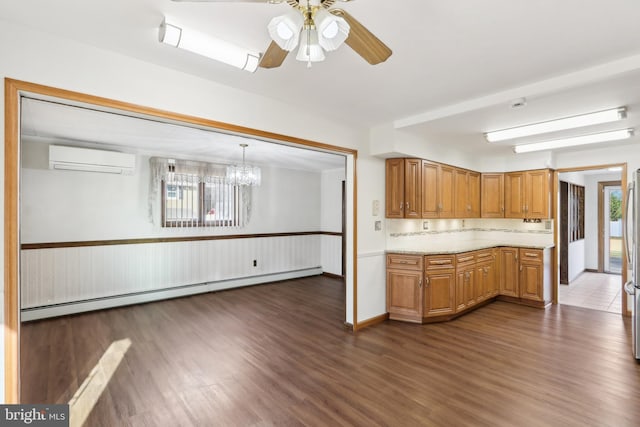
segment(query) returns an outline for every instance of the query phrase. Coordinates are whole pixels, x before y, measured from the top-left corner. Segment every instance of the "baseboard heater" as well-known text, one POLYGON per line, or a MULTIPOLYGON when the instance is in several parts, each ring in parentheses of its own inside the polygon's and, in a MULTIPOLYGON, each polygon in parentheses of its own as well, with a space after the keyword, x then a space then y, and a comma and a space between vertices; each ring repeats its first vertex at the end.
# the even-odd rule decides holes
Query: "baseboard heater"
POLYGON ((210 292, 273 282, 311 276, 318 275, 324 273, 320 266, 298 270, 232 279, 153 290, 70 302, 37 307, 33 307, 21 309, 21 322, 30 321, 91 311, 162 300, 210 292))

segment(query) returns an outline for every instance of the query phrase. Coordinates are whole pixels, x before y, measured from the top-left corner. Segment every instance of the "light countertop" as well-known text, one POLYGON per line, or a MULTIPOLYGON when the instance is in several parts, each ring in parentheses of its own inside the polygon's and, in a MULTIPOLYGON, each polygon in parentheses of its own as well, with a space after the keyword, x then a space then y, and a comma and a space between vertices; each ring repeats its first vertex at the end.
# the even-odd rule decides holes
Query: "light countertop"
POLYGON ((554 247, 554 244, 548 244, 500 242, 480 240, 471 240, 463 242, 453 242, 450 244, 444 244, 440 243, 436 245, 425 246, 411 245, 394 249, 387 249, 385 253, 397 253, 404 254, 425 255, 450 254, 455 254, 472 251, 497 247, 511 247, 535 249, 545 249, 554 247))

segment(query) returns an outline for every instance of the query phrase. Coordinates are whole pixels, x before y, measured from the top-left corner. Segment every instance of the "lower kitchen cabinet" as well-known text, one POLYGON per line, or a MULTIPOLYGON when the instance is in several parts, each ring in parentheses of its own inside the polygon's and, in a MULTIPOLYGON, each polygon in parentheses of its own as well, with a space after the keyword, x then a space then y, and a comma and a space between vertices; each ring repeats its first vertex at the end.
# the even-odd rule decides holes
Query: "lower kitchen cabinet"
POLYGON ((430 317, 446 315, 450 315, 455 313, 455 270, 445 270, 443 271, 427 271, 425 274, 425 284, 424 317, 430 317))
POLYGON ((540 307, 545 307, 551 300, 551 263, 550 249, 536 249, 502 247, 449 255, 408 255, 391 253, 387 254, 387 309, 390 319, 417 323, 448 320, 497 297, 503 300, 540 307))
POLYGON ((422 322, 424 302, 423 286, 422 255, 387 254, 387 301, 386 306, 390 319, 414 322, 422 322))

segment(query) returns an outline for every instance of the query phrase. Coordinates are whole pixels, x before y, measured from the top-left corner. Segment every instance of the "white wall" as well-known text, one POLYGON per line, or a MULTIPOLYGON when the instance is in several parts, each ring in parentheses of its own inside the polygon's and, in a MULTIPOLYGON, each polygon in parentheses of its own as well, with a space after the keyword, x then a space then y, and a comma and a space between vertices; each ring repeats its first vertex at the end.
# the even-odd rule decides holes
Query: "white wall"
MULTIPOLYGON (((342 123, 308 110, 232 88, 170 69, 79 43, 0 20, 0 76, 76 91, 170 111, 335 145, 357 149, 366 147, 368 132, 346 122, 342 123)), ((372 239, 366 235, 375 233, 364 228, 359 234, 364 243, 358 249, 367 251, 366 242, 372 239)), ((3 340, 0 336, 0 367, 4 364, 3 340)), ((358 291, 365 294, 369 292, 367 282, 362 282, 358 291)), ((4 150, 0 150, 0 164, 4 166, 4 150)), ((0 103, 0 115, 4 117, 4 103, 0 103)), ((0 387, 0 401, 4 400, 3 387, 0 387)), ((349 291, 347 293, 347 307, 351 304, 349 291)), ((4 244, 0 249, 0 257, 4 257, 4 244)), ((0 317, 4 317, 2 304, 0 306, 0 317)), ((363 152, 359 159, 367 158, 363 152)))
MULTIPOLYGON (((320 230, 330 232, 342 232, 342 184, 345 179, 345 168, 323 171, 321 177, 320 230)), ((324 272, 342 276, 342 238, 339 236, 322 235, 321 238, 321 263, 324 272)))

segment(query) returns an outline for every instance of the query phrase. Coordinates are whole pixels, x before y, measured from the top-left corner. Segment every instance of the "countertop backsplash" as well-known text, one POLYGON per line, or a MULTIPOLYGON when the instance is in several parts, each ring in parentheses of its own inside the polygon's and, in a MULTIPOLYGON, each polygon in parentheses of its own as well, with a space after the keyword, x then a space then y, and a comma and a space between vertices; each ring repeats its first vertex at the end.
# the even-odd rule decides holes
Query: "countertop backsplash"
POLYGON ((435 250, 454 247, 458 244, 464 246, 469 243, 478 241, 503 245, 521 245, 544 246, 553 245, 553 220, 543 220, 539 222, 525 222, 521 219, 422 219, 418 220, 408 219, 386 219, 386 244, 387 250, 420 250, 427 248, 435 250))

